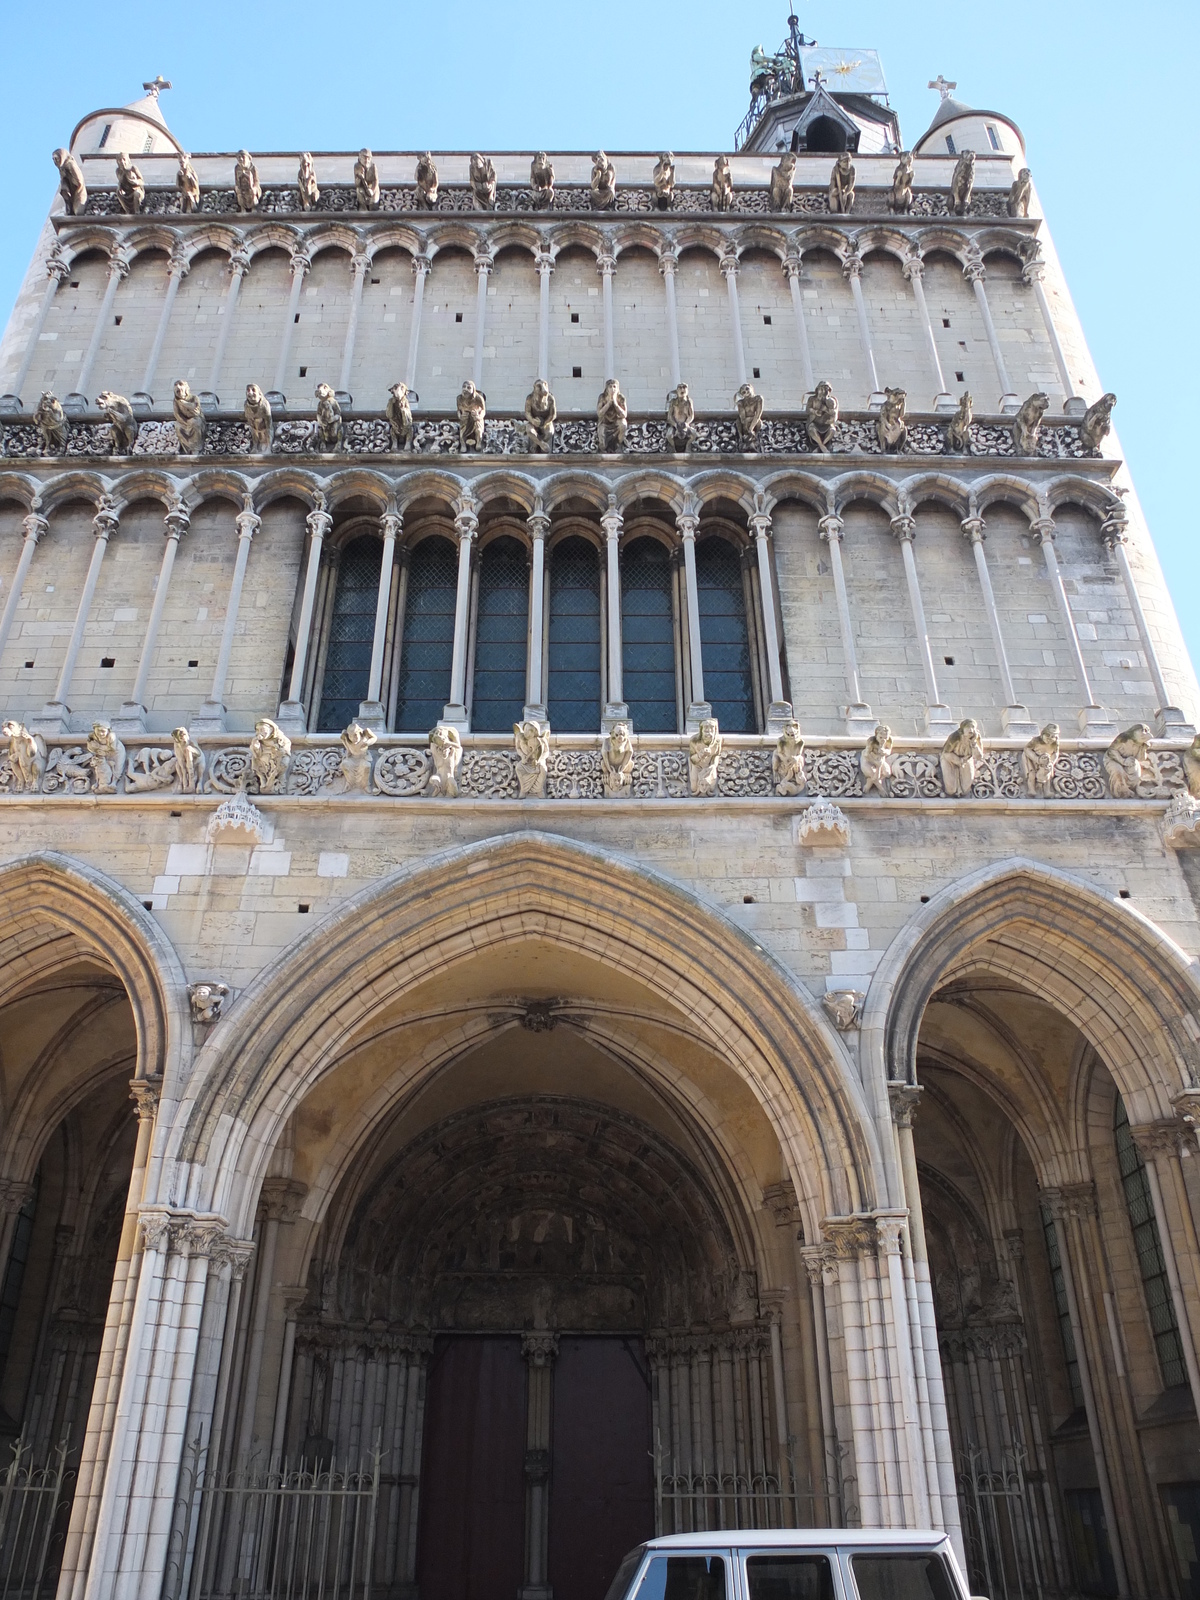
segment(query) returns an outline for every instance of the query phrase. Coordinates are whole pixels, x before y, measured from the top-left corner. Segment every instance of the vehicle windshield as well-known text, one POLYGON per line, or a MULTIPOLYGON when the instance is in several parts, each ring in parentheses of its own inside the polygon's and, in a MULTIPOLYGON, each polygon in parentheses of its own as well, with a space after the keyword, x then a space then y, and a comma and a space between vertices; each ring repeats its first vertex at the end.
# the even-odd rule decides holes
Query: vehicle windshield
POLYGON ((833 1600, 832 1574, 828 1558, 822 1555, 798 1555, 773 1553, 748 1556, 746 1563, 749 1600, 833 1600))
POLYGON ((677 1555, 654 1555, 647 1568, 637 1592, 636 1600, 726 1600, 725 1561, 721 1556, 677 1555))
POLYGON ((605 1600, 624 1600, 644 1553, 645 1545, 639 1545, 629 1552, 623 1559, 606 1593, 605 1600))
POLYGON ((860 1600, 958 1600, 956 1590, 942 1557, 936 1552, 879 1554, 854 1554, 851 1564, 860 1600))

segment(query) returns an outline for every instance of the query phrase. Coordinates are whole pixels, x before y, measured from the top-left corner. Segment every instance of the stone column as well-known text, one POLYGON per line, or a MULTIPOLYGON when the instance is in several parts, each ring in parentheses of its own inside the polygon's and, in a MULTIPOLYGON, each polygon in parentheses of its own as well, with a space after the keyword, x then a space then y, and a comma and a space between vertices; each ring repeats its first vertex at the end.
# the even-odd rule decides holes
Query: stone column
POLYGON ((1005 733, 1014 737, 1032 737, 1037 731, 1027 708, 1017 701, 1009 664, 1003 640, 995 598, 983 545, 986 536, 984 520, 977 515, 969 515, 961 523, 963 535, 971 544, 992 638, 1006 703, 1001 712, 1002 727, 1005 733))
POLYGON ((529 703, 524 707, 523 718, 547 724, 547 695, 543 652, 545 541, 551 523, 539 499, 527 520, 532 549, 530 615, 528 649, 528 685, 529 703))
POLYGON ((87 394, 100 343, 110 318, 117 288, 130 271, 130 260, 122 245, 114 244, 110 252, 108 277, 102 300, 78 377, 76 388, 63 401, 66 412, 77 414, 88 409, 89 403, 87 394))
MULTIPOLYGON (((1127 516, 1124 506, 1118 505, 1111 509, 1102 526, 1101 534, 1104 544, 1117 561, 1138 632, 1140 643, 1150 672, 1158 702, 1155 714, 1155 731, 1162 738, 1194 737, 1195 729, 1188 721, 1183 711, 1171 703, 1157 652, 1154 646, 1136 582, 1129 562, 1128 549, 1129 538, 1127 516)), ((0 624, 0 648, 3 636, 0 624)))
POLYGON ((37 545, 41 537, 49 530, 48 520, 35 508, 41 503, 35 498, 34 507, 23 519, 23 537, 22 548, 0 621, 0 658, 5 650, 21 597, 25 580, 37 545))
POLYGON ((26 347, 10 391, 0 397, 0 415, 12 415, 21 412, 21 392, 27 380, 50 309, 58 289, 70 277, 70 267, 57 252, 57 246, 46 262, 47 280, 26 347))
POLYGON ((301 249, 297 249, 291 256, 291 282, 289 298, 281 339, 274 384, 268 396, 273 407, 282 408, 286 403, 286 384, 294 327, 297 321, 300 298, 304 280, 311 266, 311 258, 301 249))
POLYGON ((986 270, 982 257, 972 255, 964 266, 964 274, 972 286, 984 326, 1000 387, 999 409, 1004 413, 1011 413, 1019 409, 1018 397, 1014 391, 1002 353, 985 288, 986 270))
POLYGON ((525 1465, 526 1496, 525 1581, 519 1592, 519 1600, 552 1600, 553 1592, 548 1581, 548 1522, 551 1461, 551 1440, 553 1363, 558 1351, 558 1334, 533 1331, 522 1335, 522 1352, 527 1364, 527 1423, 525 1465))
POLYGON ((365 283, 371 268, 371 254, 365 250, 355 253, 352 264, 353 277, 352 292, 349 316, 344 342, 337 397, 341 406, 349 406, 352 402, 350 387, 357 332, 365 283))
POLYGON ((53 698, 31 724, 32 728, 45 733, 65 733, 68 729, 70 712, 69 691, 108 541, 118 527, 118 515, 109 499, 105 498, 99 504, 92 523, 94 546, 67 649, 53 698))
POLYGON ((1072 655, 1083 699, 1083 707, 1078 716, 1080 730, 1087 736, 1114 736, 1117 730, 1111 712, 1096 702, 1083 656, 1074 618, 1063 582, 1054 547, 1055 525, 1051 517, 1045 516, 1031 522, 1031 531, 1041 546, 1048 576, 1056 598, 1069 649, 1072 655))
POLYGON ((554 269, 554 257, 549 251, 542 249, 535 256, 535 263, 539 277, 539 327, 537 376, 549 385, 550 279, 554 269))
POLYGON ((837 1280, 829 1264, 826 1245, 803 1245, 799 1251, 809 1283, 812 1306, 823 1451, 823 1473, 827 1486, 827 1503, 831 1525, 839 1525, 846 1509, 842 1503, 840 1463, 842 1448, 838 1435, 830 1359, 830 1337, 826 1311, 826 1282, 833 1283, 837 1280))
POLYGON ((385 713, 381 700, 383 662, 388 623, 396 540, 402 531, 402 517, 393 507, 381 516, 382 556, 366 699, 360 704, 358 716, 360 721, 377 733, 386 732, 385 713))
POLYGON ((405 381, 410 389, 415 387, 425 283, 432 265, 432 257, 422 254, 413 257, 414 285, 414 296, 405 381))
POLYGON ((1144 1162, 1193 1404, 1200 1416, 1200 1364, 1197 1359, 1197 1344, 1200 1339, 1200 1251, 1180 1158, 1196 1159, 1194 1131, 1179 1120, 1169 1119, 1130 1128, 1130 1133, 1144 1162))
POLYGON ((802 371, 803 393, 800 398, 801 407, 805 404, 815 385, 806 320, 804 313, 800 279, 802 264, 800 255, 784 260, 784 270, 788 280, 793 309, 798 349, 802 371))
POLYGON ((892 519, 891 528, 901 547, 915 630, 925 678, 927 701, 925 717, 927 731, 931 734, 944 737, 954 730, 955 724, 950 708, 941 702, 936 678, 912 545, 916 529, 915 519, 911 515, 902 514, 892 519))
POLYGON ((846 681, 850 701, 845 710, 847 733, 862 732, 865 725, 873 725, 874 719, 870 707, 862 697, 854 638, 840 549, 844 527, 842 520, 835 515, 827 515, 818 521, 819 535, 828 547, 838 613, 846 681))
POLYGON ((462 732, 468 731, 468 719, 465 704, 466 671, 470 626, 471 575, 474 544, 478 533, 478 507, 474 499, 464 498, 455 503, 455 527, 459 542, 458 569, 450 699, 443 712, 443 721, 462 732))
POLYGON ((616 261, 607 244, 597 258, 597 268, 602 278, 605 365, 605 380, 615 377, 614 329, 613 312, 613 279, 616 261))
POLYGON ((850 284, 857 317, 862 348, 867 363, 871 386, 871 391, 868 402, 871 409, 877 409, 882 406, 884 398, 879 379, 861 280, 864 266, 861 256, 851 252, 843 263, 843 272, 850 284))
POLYGON ((262 1230, 241 1392, 241 1412, 235 1449, 235 1460, 247 1460, 255 1443, 255 1429, 269 1310, 274 1288, 274 1274, 280 1227, 295 1220, 306 1191, 303 1184, 287 1177, 267 1177, 262 1184, 262 1198, 265 1214, 262 1230))
POLYGON ((261 525, 261 519, 254 513, 252 495, 245 494, 242 508, 235 519, 238 543, 226 612, 210 694, 192 723, 192 732, 224 732, 226 710, 223 697, 235 637, 241 598, 251 541, 261 525))
POLYGON ((701 720, 712 715, 711 705, 704 700, 702 651, 695 556, 695 537, 699 521, 697 504, 688 495, 683 509, 676 514, 676 526, 680 537, 683 554, 691 684, 691 698, 686 710, 686 732, 696 732, 701 720))
POLYGON ((216 410, 219 406, 219 383, 242 282, 250 266, 251 258, 244 246, 240 246, 231 253, 229 260, 230 278, 219 319, 220 325, 207 388, 200 397, 206 410, 216 410))
POLYGON ((478 250, 474 259, 477 283, 474 354, 472 376, 476 388, 482 390, 483 355, 486 326, 487 294, 490 275, 494 262, 492 255, 485 250, 478 250))
POLYGON ((725 279, 728 301, 735 366, 736 386, 741 387, 747 380, 746 366, 737 282, 738 260, 736 253, 729 251, 720 258, 720 268, 725 279))
POLYGON ((955 403, 946 386, 923 286, 923 261, 915 251, 902 262, 902 270, 912 287, 926 341, 935 388, 934 409, 938 411, 954 410, 955 403))
POLYGON ((610 493, 607 509, 600 519, 606 540, 608 697, 604 715, 604 727, 609 729, 615 722, 628 720, 628 708, 623 699, 623 680, 621 606, 622 601, 619 556, 619 544, 623 527, 623 517, 617 506, 615 495, 610 493))
POLYGON ((309 535, 309 548, 300 615, 297 625, 288 697, 280 704, 276 719, 280 727, 288 732, 304 733, 307 729, 307 715, 303 700, 303 687, 311 641, 312 622, 317 582, 320 569, 324 540, 332 525, 332 517, 326 512, 324 497, 319 493, 315 496, 314 509, 305 520, 309 535))
POLYGON ((1087 411, 1086 402, 1075 393, 1066 356, 1053 317, 1044 285, 1046 263, 1038 258, 1026 264, 1022 273, 1022 281, 1033 290, 1049 340, 1064 392, 1064 410, 1067 416, 1081 416, 1087 411))
POLYGON ((662 249, 659 258, 659 270, 663 278, 666 308, 666 327, 668 344, 670 380, 673 389, 682 381, 681 374, 676 289, 676 275, 678 264, 678 256, 673 247, 662 249))
POLYGON ((118 717, 113 720, 113 730, 121 735, 145 732, 146 726, 146 689, 167 597, 170 580, 180 540, 190 525, 190 514, 182 501, 176 500, 169 508, 164 519, 166 541, 146 632, 130 698, 121 707, 118 717))
POLYGON ((153 403, 153 386, 173 308, 182 279, 188 274, 190 267, 183 244, 179 242, 173 248, 169 261, 169 273, 164 300, 151 350, 147 360, 139 391, 131 397, 131 402, 137 411, 149 411, 153 403))
POLYGON ((792 716, 792 705, 784 699, 779 638, 776 615, 775 592, 770 550, 771 518, 761 504, 748 521, 755 540, 761 600, 762 618, 767 657, 770 701, 766 721, 767 733, 778 733, 792 716))
POLYGON ((6 1271, 18 1216, 36 1192, 34 1184, 11 1179, 0 1179, 0 1272, 6 1271))

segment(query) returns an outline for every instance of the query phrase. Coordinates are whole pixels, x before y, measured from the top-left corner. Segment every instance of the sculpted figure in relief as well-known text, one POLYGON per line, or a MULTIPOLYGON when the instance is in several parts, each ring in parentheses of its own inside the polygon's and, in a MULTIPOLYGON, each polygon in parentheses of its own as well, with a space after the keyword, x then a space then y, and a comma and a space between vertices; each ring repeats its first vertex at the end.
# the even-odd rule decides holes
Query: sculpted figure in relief
POLYGON ((438 174, 431 152, 426 151, 416 162, 415 176, 418 203, 431 210, 436 206, 438 197, 438 174))
POLYGON ((1060 730, 1057 724, 1049 723, 1025 746, 1021 756, 1021 765, 1028 795, 1034 797, 1048 798, 1060 755, 1060 730))
POLYGON ((114 455, 127 455, 131 453, 138 437, 138 425, 129 400, 113 392, 105 390, 97 397, 97 406, 110 425, 111 450, 114 455))
POLYGON ((335 452, 340 449, 342 441, 342 417, 339 403, 332 388, 326 383, 316 385, 315 396, 317 402, 314 435, 314 447, 322 452, 335 452))
POLYGON ((839 1031, 846 1032, 857 1025, 865 998, 863 991, 852 990, 827 991, 821 998, 824 1008, 839 1031))
POLYGON ((735 406, 739 442, 743 451, 756 451, 763 420, 764 401, 749 382, 739 386, 735 396, 735 406))
POLYGON ((42 736, 31 733, 19 720, 5 720, 0 730, 0 734, 7 742, 7 750, 12 778, 12 791, 19 793, 37 793, 46 762, 46 746, 42 736))
POLYGON ((1182 753, 1181 762, 1187 792, 1194 798, 1200 798, 1200 734, 1197 734, 1189 748, 1182 753))
POLYGON ((1079 437, 1086 450, 1098 450, 1111 430, 1111 414, 1116 402, 1116 394, 1106 393, 1089 408, 1079 424, 1079 437))
POLYGON ((969 454, 971 450, 971 427, 973 419, 973 400, 970 391, 963 391, 956 413, 948 420, 946 435, 946 453, 958 453, 969 454))
POLYGON ((787 152, 780 156, 779 162, 772 168, 769 181, 769 203, 772 212, 792 212, 794 205, 794 181, 797 162, 797 156, 791 152, 787 152))
POLYGON ((434 769, 425 782, 424 792, 433 797, 455 798, 458 794, 458 773, 463 757, 463 750, 459 736, 454 727, 439 725, 430 732, 430 750, 434 769))
POLYGON ((517 757, 516 770, 520 798, 545 798, 550 745, 548 736, 535 721, 527 720, 512 725, 517 757))
POLYGON ((206 423, 199 399, 192 391, 186 378, 175 381, 173 392, 173 415, 177 441, 178 453, 182 455, 200 455, 203 450, 206 423))
POLYGON ((44 391, 33 414, 33 422, 38 434, 41 453, 45 455, 59 455, 65 452, 67 432, 67 420, 61 403, 51 391, 44 391))
POLYGON ((273 440, 273 420, 271 406, 260 386, 251 382, 246 388, 244 407, 244 417, 249 429, 251 452, 256 453, 270 453, 273 440))
POLYGON ((370 788, 372 764, 371 749, 377 742, 377 735, 355 719, 341 732, 340 741, 344 752, 339 765, 346 792, 367 793, 370 788))
POLYGON ((715 794, 718 777, 718 768, 723 746, 717 720, 710 717, 702 720, 697 731, 688 740, 689 784, 691 794, 695 797, 707 797, 715 794))
POLYGON ((619 453, 623 450, 628 426, 628 408, 626 400, 620 390, 618 380, 610 377, 606 382, 597 402, 597 448, 601 454, 619 453))
POLYGON ((614 208, 616 195, 616 182, 615 167, 602 149, 594 156, 590 181, 591 203, 594 209, 606 210, 614 208))
POLYGON ((320 196, 314 161, 311 152, 303 152, 300 158, 297 180, 297 186, 300 209, 306 211, 315 209, 320 196))
POLYGON ((1042 422, 1051 402, 1045 393, 1035 392, 1025 400, 1013 418, 1013 431, 1014 445, 1018 455, 1033 456, 1038 452, 1042 422))
POLYGON ((88 759, 93 791, 99 794, 115 793, 124 774, 126 755, 124 746, 107 724, 97 722, 93 726, 87 740, 88 759))
POLYGON ((397 451, 410 449, 413 441, 413 420, 410 401, 416 397, 411 395, 407 385, 401 380, 390 387, 385 408, 385 414, 389 425, 392 449, 397 451))
POLYGON ((60 192, 67 214, 76 215, 81 213, 87 201, 88 194, 80 166, 74 157, 64 147, 53 151, 52 159, 59 172, 60 182, 60 192))
POLYGON ((556 402, 545 380, 535 379, 534 387, 525 400, 524 413, 528 446, 531 453, 552 453, 557 413, 556 402))
POLYGON ((881 447, 885 452, 898 453, 904 450, 908 436, 908 427, 905 419, 906 403, 906 390, 888 387, 885 391, 885 399, 876 419, 876 432, 881 447))
POLYGON ((969 150, 963 152, 959 157, 951 180, 950 191, 951 206, 954 213, 960 216, 965 214, 969 206, 973 190, 975 161, 975 153, 969 150))
POLYGON ((353 173, 357 209, 371 211, 379 209, 380 199, 380 186, 377 168, 372 151, 368 148, 362 148, 356 160, 353 173))
POLYGON ((1139 784, 1149 782, 1159 783, 1161 779, 1157 759, 1150 747, 1151 729, 1145 724, 1136 724, 1119 734, 1106 750, 1103 761, 1110 794, 1115 798, 1125 799, 1136 798, 1139 784))
POLYGON ((172 752, 164 756, 161 750, 145 746, 127 760, 126 789, 133 792, 157 791, 174 787, 181 793, 199 793, 205 768, 205 754, 192 742, 188 729, 181 727, 172 731, 172 752))
POLYGON ((811 442, 819 452, 828 454, 837 432, 839 409, 837 400, 828 381, 820 380, 808 400, 805 413, 806 431, 811 442))
POLYGON ((892 771, 890 759, 893 743, 890 727, 879 723, 860 754, 859 765, 862 776, 864 797, 873 790, 884 797, 889 796, 892 771))
POLYGON ((193 1023, 208 1025, 215 1023, 222 1015, 231 992, 230 987, 226 983, 208 981, 188 984, 188 995, 193 1023))
POLYGON ((204 753, 192 740, 186 727, 177 727, 172 733, 174 772, 175 780, 179 790, 185 793, 199 793, 202 784, 206 763, 204 753))
POLYGON ((888 202, 889 211, 899 214, 906 214, 911 211, 913 202, 914 163, 911 152, 905 151, 900 154, 898 163, 893 174, 892 186, 888 202))
POLYGON ((1031 171, 1028 167, 1020 169, 1011 186, 1007 202, 1008 216, 1028 218, 1032 187, 1031 171))
POLYGON ((856 174, 849 152, 842 152, 837 158, 831 173, 828 192, 828 206, 831 213, 849 214, 854 207, 856 174))
POLYGON ((554 188, 554 170, 546 152, 538 152, 531 162, 531 189, 535 209, 547 209, 552 205, 554 188))
POLYGON ((262 718, 256 722, 254 735, 249 744, 251 774, 261 795, 281 793, 291 759, 291 741, 272 719, 262 718))
POLYGON ((805 745, 798 722, 791 720, 785 724, 772 755, 772 773, 776 795, 788 797, 803 794, 806 788, 807 778, 804 755, 805 745))
POLYGON ((497 179, 494 165, 489 158, 479 153, 471 155, 469 166, 469 180, 472 191, 475 207, 482 210, 493 210, 495 205, 497 179))
POLYGON ((133 164, 128 154, 124 152, 119 152, 116 159, 117 200, 125 214, 138 214, 142 210, 145 192, 144 181, 139 169, 133 164))
POLYGON ((180 203, 181 213, 190 214, 200 209, 200 187, 198 177, 190 161, 190 155, 180 151, 178 159, 179 163, 175 181, 180 203))
POLYGON ((681 382, 667 395, 666 414, 666 430, 668 443, 677 452, 688 451, 695 434, 695 409, 686 383, 681 382))
POLYGON ((617 722, 612 727, 602 745, 601 754, 601 777, 605 796, 609 798, 621 798, 631 794, 633 761, 633 750, 629 723, 617 722))
POLYGON ((943 745, 940 760, 941 771, 946 794, 950 797, 966 797, 970 795, 978 767, 983 758, 984 748, 979 724, 974 719, 964 719, 943 745))
POLYGON ((460 450, 465 451, 478 451, 483 448, 486 413, 486 396, 476 388, 472 380, 465 380, 456 402, 460 439, 460 450))
POLYGON ((723 212, 732 210, 734 202, 734 195, 729 158, 724 155, 718 155, 715 160, 711 189, 711 204, 714 211, 723 212))
POLYGON ((247 150, 243 149, 238 152, 235 164, 233 179, 236 204, 239 211, 247 213, 255 211, 261 199, 262 190, 255 164, 247 150))
POLYGON ((672 152, 662 152, 659 157, 653 170, 652 179, 657 207, 661 210, 670 210, 673 198, 676 178, 674 157, 672 152))

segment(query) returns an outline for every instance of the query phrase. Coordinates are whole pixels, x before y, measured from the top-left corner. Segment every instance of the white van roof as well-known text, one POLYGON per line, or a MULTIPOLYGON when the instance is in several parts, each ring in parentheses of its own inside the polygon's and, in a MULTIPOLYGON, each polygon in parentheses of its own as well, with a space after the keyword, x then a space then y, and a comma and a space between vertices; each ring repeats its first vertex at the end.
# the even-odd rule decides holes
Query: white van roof
POLYGON ((657 1537, 646 1542, 647 1550, 698 1551, 728 1549, 827 1549, 833 1546, 844 1548, 932 1548, 947 1542, 948 1536, 943 1530, 807 1528, 775 1530, 717 1530, 657 1537))

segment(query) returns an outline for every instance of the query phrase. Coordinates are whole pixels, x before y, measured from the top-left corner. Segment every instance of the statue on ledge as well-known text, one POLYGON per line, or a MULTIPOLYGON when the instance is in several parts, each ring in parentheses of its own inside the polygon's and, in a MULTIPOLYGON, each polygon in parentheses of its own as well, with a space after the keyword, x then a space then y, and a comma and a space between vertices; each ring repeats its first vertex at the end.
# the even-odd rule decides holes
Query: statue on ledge
POLYGON ((1024 401, 1015 415, 1012 424, 1015 450, 1019 455, 1032 456, 1038 453, 1042 423, 1050 403, 1049 398, 1045 393, 1035 392, 1024 401))
POLYGON ((1007 212, 1010 217, 1028 218, 1032 189, 1032 180, 1030 168, 1021 168, 1011 186, 1007 202, 1007 212))
POLYGON ((855 197, 856 172, 849 152, 844 151, 837 157, 831 173, 828 192, 828 208, 831 213, 848 214, 853 210, 855 197))
POLYGON ((116 173, 118 201, 123 212, 133 215, 141 212, 144 202, 145 192, 144 181, 139 169, 133 164, 128 154, 120 151, 116 159, 116 173))
POLYGON ((667 443, 677 452, 683 452, 689 449, 695 434, 695 409, 686 384, 682 382, 667 395, 666 420, 667 443))
POLYGON ((914 162, 911 152, 903 151, 893 174, 892 187, 888 202, 889 210, 897 214, 906 214, 911 212, 913 201, 914 162))
POLYGON ((130 455, 138 438, 138 424, 129 401, 124 397, 106 389, 97 397, 97 406, 110 425, 111 451, 113 455, 130 455))
POLYGON ((951 207, 955 215, 965 215, 969 207, 974 185, 975 153, 967 149, 959 157, 951 180, 950 193, 951 207))
POLYGON ((524 413, 529 452, 548 454, 552 452, 557 410, 555 399, 544 379, 535 379, 532 390, 525 400, 524 413))
POLYGON ((476 209, 485 210, 492 210, 495 206, 497 177, 494 165, 489 158, 479 153, 471 155, 469 166, 469 179, 476 209))
POLYGON ((836 437, 839 412, 838 402, 828 381, 820 380, 808 400, 805 413, 806 430, 810 441, 820 453, 828 454, 836 437))
POLYGON ((416 161, 415 178, 418 204, 427 209, 435 209, 438 197, 438 172, 431 153, 427 151, 416 161))
POLYGON ((554 190, 554 169, 546 152, 540 152, 532 159, 530 178, 534 209, 546 209, 552 206, 554 190))
POLYGON ((354 182, 357 209, 373 211, 380 207, 380 186, 377 168, 372 151, 366 147, 360 151, 354 167, 354 182))
POLYGON ((669 210, 673 200, 676 178, 674 157, 672 152, 662 152, 654 167, 652 178, 657 208, 661 210, 669 210))
POLYGON ((244 408, 244 417, 249 429, 251 452, 261 454, 270 453, 273 440, 273 422, 271 406, 260 386, 251 382, 246 388, 244 408))
POLYGON ((53 152, 52 159, 59 172, 60 182, 60 192, 66 211, 71 215, 79 215, 86 205, 88 193, 79 164, 66 148, 60 148, 53 152))
POLYGON ((751 383, 743 383, 735 394, 735 406, 739 444, 743 451, 752 452, 757 450, 763 420, 764 399, 756 393, 751 383))
POLYGON ((190 161, 190 157, 185 152, 179 152, 178 160, 179 164, 175 181, 180 203, 180 211, 186 215, 199 210, 200 204, 200 187, 198 177, 190 161))
POLYGON ((592 209, 609 210, 615 206, 616 196, 616 180, 615 167, 604 151, 600 150, 594 155, 590 183, 592 209))
POLYGON ((733 209, 734 195, 729 158, 722 154, 715 158, 711 190, 711 204, 714 211, 725 212, 733 209))
POLYGON ((413 446, 413 419, 410 400, 417 397, 410 394, 407 384, 401 381, 391 386, 385 408, 385 415, 390 429, 392 450, 407 451, 413 446))
POLYGON ((602 454, 619 453, 623 450, 628 426, 628 406, 616 378, 609 378, 597 401, 597 449, 602 454))
POLYGON ((238 210, 247 213, 255 211, 261 199, 262 190, 255 164, 247 150, 243 149, 238 152, 233 175, 235 198, 238 210))
POLYGON ((885 397, 876 419, 876 431, 881 448, 888 453, 902 453, 907 442, 908 430, 905 418, 906 406, 906 393, 903 389, 888 387, 885 391, 885 397))
POLYGON ((177 441, 178 453, 182 455, 200 455, 203 450, 206 423, 199 398, 192 391, 186 378, 175 381, 173 392, 173 416, 177 441))
POLYGON ((301 156, 297 179, 297 185, 300 210, 307 211, 315 209, 320 196, 313 158, 310 152, 304 152, 301 156))
POLYGON ((483 449, 486 413, 486 397, 469 378, 463 384, 456 403, 461 452, 478 451, 483 449))
POLYGON ((776 166, 772 168, 769 181, 770 211, 775 212, 791 212, 794 207, 794 180, 798 157, 790 151, 782 154, 776 166))
POLYGON ((317 403, 314 436, 314 448, 321 452, 335 452, 340 449, 342 441, 342 418, 340 405, 331 387, 326 382, 316 385, 315 396, 317 403))

